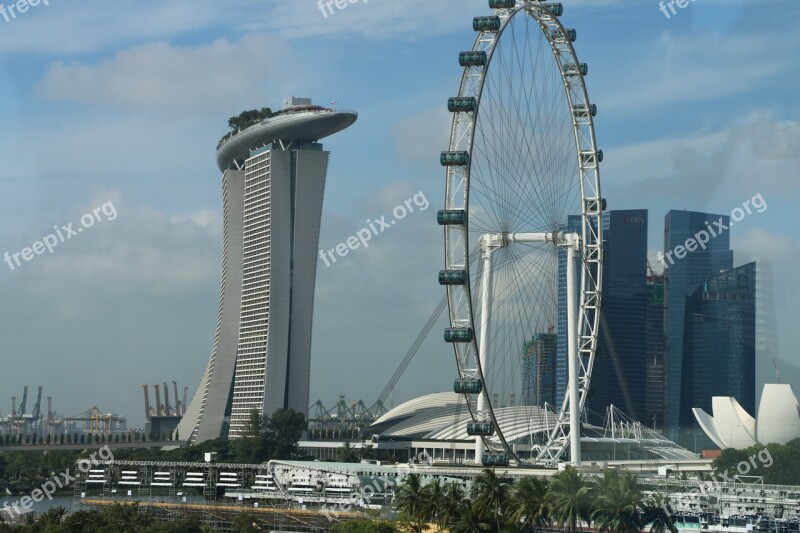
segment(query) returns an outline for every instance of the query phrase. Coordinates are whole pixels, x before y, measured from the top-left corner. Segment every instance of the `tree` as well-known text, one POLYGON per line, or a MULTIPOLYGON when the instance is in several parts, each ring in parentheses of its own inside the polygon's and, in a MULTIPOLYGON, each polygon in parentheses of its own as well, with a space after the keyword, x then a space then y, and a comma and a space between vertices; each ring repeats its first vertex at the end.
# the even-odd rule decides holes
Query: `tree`
POLYGON ((509 483, 498 477, 493 469, 486 469, 475 478, 472 489, 473 509, 478 515, 494 522, 499 530, 501 519, 505 520, 506 507, 509 500, 510 488, 509 483))
POLYGON ((298 450, 298 443, 306 428, 305 415, 292 409, 281 409, 274 412, 270 418, 265 424, 266 436, 273 444, 272 459, 288 460, 296 457, 298 450))
POLYGON ((597 496, 592 516, 599 533, 638 533, 643 526, 639 511, 641 503, 641 493, 635 476, 628 472, 619 473, 615 470, 607 469, 597 486, 597 496))
POLYGON ((464 491, 460 483, 456 482, 450 482, 445 485, 444 490, 444 498, 441 504, 441 508, 439 520, 441 527, 448 528, 457 522, 465 499, 464 491))
POLYGON ((398 529, 388 522, 379 522, 371 520, 356 520, 333 525, 331 529, 331 533, 394 533, 398 531, 398 529))
POLYGON ((651 524, 648 530, 651 533, 677 533, 678 529, 675 525, 675 518, 671 508, 669 498, 660 493, 656 493, 643 504, 643 515, 642 522, 644 526, 651 524))
POLYGON ((468 504, 464 504, 459 513, 459 519, 450 529, 450 533, 480 533, 491 530, 492 526, 488 523, 484 517, 474 511, 473 507, 468 504))
POLYGON ((264 425, 262 415, 254 408, 250 414, 248 421, 244 424, 241 437, 235 441, 235 451, 237 460, 247 463, 260 463, 268 459, 271 451, 269 444, 264 438, 264 425))
POLYGON ((510 508, 514 522, 536 529, 547 524, 550 516, 549 485, 546 479, 538 477, 526 477, 516 483, 513 488, 510 508))
POLYGON ((428 522, 429 518, 428 512, 429 508, 426 501, 426 496, 421 484, 421 480, 419 474, 409 474, 405 479, 396 492, 397 509, 403 518, 412 522, 415 532, 420 533, 423 529, 423 525, 428 522))
POLYGON ((440 478, 437 478, 423 488, 423 495, 425 499, 426 511, 426 515, 438 525, 440 530, 442 529, 442 511, 444 506, 445 496, 445 486, 440 478))
POLYGON ((337 462, 348 463, 356 463, 360 461, 360 457, 358 452, 354 446, 347 440, 341 447, 337 449, 336 458, 337 462))
POLYGON ((550 503, 553 517, 561 527, 569 525, 571 531, 576 531, 576 524, 586 522, 590 527, 592 502, 590 488, 584 478, 571 464, 554 476, 550 485, 550 503))

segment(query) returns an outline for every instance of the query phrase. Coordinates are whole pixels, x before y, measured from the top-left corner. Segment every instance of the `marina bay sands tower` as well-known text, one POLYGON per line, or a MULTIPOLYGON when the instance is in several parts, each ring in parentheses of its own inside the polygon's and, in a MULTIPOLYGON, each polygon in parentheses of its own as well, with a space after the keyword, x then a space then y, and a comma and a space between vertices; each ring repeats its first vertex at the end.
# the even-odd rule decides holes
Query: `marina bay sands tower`
POLYGON ((178 428, 179 436, 197 443, 226 436, 239 437, 253 410, 270 415, 276 410, 290 408, 306 414, 309 403, 310 358, 313 306, 322 205, 329 155, 318 141, 350 126, 357 120, 357 114, 314 106, 309 99, 289 98, 283 110, 265 117, 256 117, 243 127, 223 138, 217 149, 217 164, 222 173, 222 186, 224 230, 221 293, 217 325, 212 352, 199 386, 178 428))

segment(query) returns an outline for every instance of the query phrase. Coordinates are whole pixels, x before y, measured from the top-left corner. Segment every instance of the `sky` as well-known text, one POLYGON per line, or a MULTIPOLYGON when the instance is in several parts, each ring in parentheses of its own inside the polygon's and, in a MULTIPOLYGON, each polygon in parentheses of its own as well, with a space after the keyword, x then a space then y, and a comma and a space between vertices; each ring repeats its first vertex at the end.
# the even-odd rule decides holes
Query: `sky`
MULTIPOLYGON (((21 397, 23 385, 42 386, 59 414, 74 415, 92 407, 127 415, 132 427, 144 422, 142 385, 175 381, 193 395, 211 350, 218 309, 222 226, 220 178, 214 151, 230 117, 245 109, 280 106, 290 94, 360 112, 356 125, 322 142, 331 154, 319 247, 331 248, 420 192, 430 203, 333 265, 319 264, 313 333, 311 397, 331 407, 341 396, 370 405, 377 399, 444 293, 435 278, 443 260, 443 238, 434 216, 443 203, 445 179, 437 157, 447 145, 450 124, 445 101, 457 93, 461 73, 456 54, 473 46, 472 16, 490 14, 485 0, 359 0, 324 15, 316 0, 152 1, 50 0, 0 21, 0 254, 14 254, 55 232, 58 243, 27 260, 0 262, 0 417, 9 413, 11 395, 21 397)), ((578 30, 577 53, 591 67, 587 82, 590 98, 598 107, 596 138, 605 155, 600 182, 610 209, 650 209, 650 260, 654 263, 663 243, 663 217, 670 208, 726 214, 760 194, 766 208, 747 216, 731 231, 736 265, 758 258, 773 267, 776 352, 758 361, 758 382, 774 381, 773 356, 785 381, 800 387, 800 359, 791 336, 800 318, 800 281, 793 271, 800 262, 800 231, 795 223, 800 189, 800 4, 793 0, 693 0, 667 17, 654 0, 564 0, 564 25, 578 30)), ((393 404, 424 394, 451 389, 456 372, 452 350, 441 341, 441 319, 394 390, 393 404)))

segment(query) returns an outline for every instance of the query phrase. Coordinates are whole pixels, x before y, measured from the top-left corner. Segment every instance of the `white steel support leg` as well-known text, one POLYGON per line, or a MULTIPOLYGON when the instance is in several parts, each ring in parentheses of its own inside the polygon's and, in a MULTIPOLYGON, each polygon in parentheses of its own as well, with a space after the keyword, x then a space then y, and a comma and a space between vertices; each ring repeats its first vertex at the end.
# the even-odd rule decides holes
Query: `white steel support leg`
POLYGON ((576 283, 575 277, 578 254, 575 243, 570 242, 566 248, 567 262, 566 274, 567 278, 566 286, 567 308, 568 365, 569 379, 568 383, 570 428, 570 458, 573 465, 580 465, 581 459, 579 396, 579 386, 578 382, 579 372, 577 296, 576 283))
MULTIPOLYGON (((488 243, 488 239, 482 239, 483 276, 481 282, 481 333, 479 350, 480 364, 484 376, 488 375, 487 367, 491 318, 492 276, 492 267, 491 256, 494 249, 488 243)), ((486 414, 486 397, 488 390, 484 382, 482 393, 478 395, 477 410, 479 416, 483 421, 486 414)), ((485 449, 483 440, 481 436, 476 436, 475 447, 475 464, 481 464, 483 454, 485 449)))
MULTIPOLYGON (((554 232, 555 233, 508 233, 484 234, 479 241, 483 262, 483 276, 481 282, 481 333, 479 341, 479 355, 483 378, 489 375, 488 360, 491 319, 492 281, 493 277, 491 255, 497 250, 515 243, 552 243, 567 250, 567 268, 568 362, 569 379, 568 390, 570 417, 570 447, 572 463, 578 465, 581 461, 580 437, 579 384, 578 315, 578 285, 575 279, 576 271, 576 263, 579 257, 580 235, 554 232)), ((487 384, 483 382, 483 390, 477 401, 477 414, 479 420, 484 421, 487 417, 487 384)), ((480 465, 485 448, 482 437, 477 436, 475 443, 475 462, 480 465)))

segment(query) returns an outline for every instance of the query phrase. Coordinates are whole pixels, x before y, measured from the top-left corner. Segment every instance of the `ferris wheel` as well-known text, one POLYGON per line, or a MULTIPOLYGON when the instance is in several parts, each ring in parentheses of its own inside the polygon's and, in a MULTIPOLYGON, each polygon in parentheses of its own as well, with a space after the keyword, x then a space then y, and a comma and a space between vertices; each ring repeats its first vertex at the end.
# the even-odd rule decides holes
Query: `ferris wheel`
POLYGON ((445 209, 437 214, 445 234, 445 267, 438 280, 447 289, 450 323, 444 339, 453 345, 459 375, 453 391, 466 396, 472 419, 466 432, 476 440, 475 459, 485 465, 507 466, 512 460, 522 463, 552 463, 563 460, 568 449, 570 462, 580 463, 580 417, 586 400, 597 346, 602 273, 604 200, 601 195, 599 168, 603 153, 596 147, 593 118, 597 108, 590 103, 585 83, 589 67, 578 61, 573 44, 578 34, 561 24, 562 4, 525 0, 488 0, 493 14, 474 18, 473 27, 478 34, 472 50, 459 53, 459 62, 464 70, 458 95, 447 101, 453 119, 449 149, 441 154, 441 163, 446 169, 445 209))

